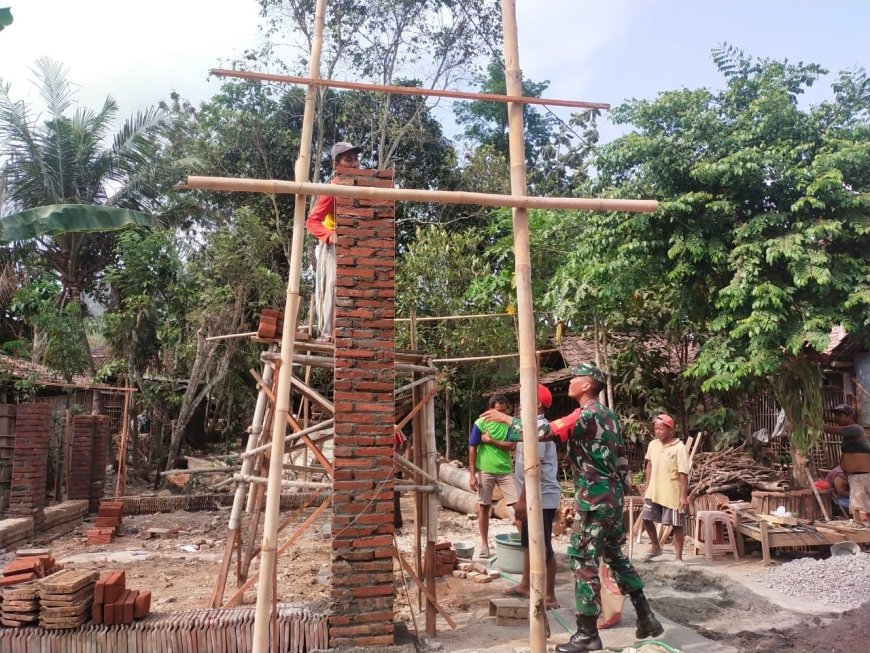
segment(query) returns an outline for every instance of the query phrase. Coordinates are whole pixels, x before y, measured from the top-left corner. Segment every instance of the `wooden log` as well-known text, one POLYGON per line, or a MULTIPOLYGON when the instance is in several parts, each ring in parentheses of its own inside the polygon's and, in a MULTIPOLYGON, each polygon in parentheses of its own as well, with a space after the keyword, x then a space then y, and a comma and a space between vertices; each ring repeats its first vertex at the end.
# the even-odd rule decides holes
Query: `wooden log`
MULTIPOLYGON (((437 497, 441 505, 452 510, 465 514, 475 514, 477 510, 477 495, 454 487, 443 483, 437 497)), ((506 504, 502 500, 497 503, 493 504, 494 515, 501 519, 510 519, 510 512, 506 504)))

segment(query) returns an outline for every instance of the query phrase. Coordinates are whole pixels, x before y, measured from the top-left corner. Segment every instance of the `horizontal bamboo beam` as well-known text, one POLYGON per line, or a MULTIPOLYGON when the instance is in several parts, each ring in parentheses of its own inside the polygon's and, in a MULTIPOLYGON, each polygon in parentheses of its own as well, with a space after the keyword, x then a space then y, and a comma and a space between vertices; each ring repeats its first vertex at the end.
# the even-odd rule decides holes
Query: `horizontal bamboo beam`
POLYGON ((210 73, 214 75, 252 80, 267 81, 353 90, 382 92, 392 94, 418 96, 440 97, 461 100, 543 105, 587 109, 610 110, 610 105, 606 103, 542 98, 524 96, 512 97, 505 95, 438 89, 376 84, 326 79, 318 79, 257 72, 222 69, 211 69, 210 73))
MULTIPOLYGON (((488 355, 472 357, 433 359, 433 363, 465 362, 507 358, 518 357, 520 353, 510 353, 512 354, 492 355, 488 355)), ((561 351, 558 349, 548 349, 544 350, 537 350, 535 354, 549 353, 561 351)))
POLYGON ((194 189, 233 192, 255 192, 271 194, 297 194, 386 201, 399 201, 433 203, 479 205, 484 206, 558 210, 643 212, 652 213, 658 210, 658 202, 653 200, 641 200, 598 198, 561 198, 506 195, 458 191, 381 188, 275 180, 197 176, 189 176, 185 185, 177 185, 177 189, 186 190, 194 189))
MULTIPOLYGON (((281 480, 282 487, 308 488, 315 489, 332 489, 332 483, 281 480)), ((233 476, 233 480, 249 483, 254 483, 262 485, 268 485, 269 479, 264 477, 260 477, 238 473, 233 476)))

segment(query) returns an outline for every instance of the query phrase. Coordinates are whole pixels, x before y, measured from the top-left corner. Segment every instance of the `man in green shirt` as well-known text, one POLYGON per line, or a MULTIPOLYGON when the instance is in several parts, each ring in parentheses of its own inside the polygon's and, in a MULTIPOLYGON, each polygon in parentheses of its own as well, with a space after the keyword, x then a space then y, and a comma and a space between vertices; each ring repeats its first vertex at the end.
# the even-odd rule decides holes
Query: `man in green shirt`
MULTIPOLYGON (((469 464, 470 478, 469 483, 471 490, 478 493, 478 520, 481 542, 479 557, 487 559, 490 555, 488 541, 488 532, 493 490, 497 485, 509 507, 517 502, 517 494, 514 479, 511 451, 515 449, 515 443, 508 441, 508 425, 485 419, 481 417, 475 422, 469 437, 469 464)), ((503 413, 507 411, 508 402, 504 395, 493 395, 488 402, 488 408, 503 413)))

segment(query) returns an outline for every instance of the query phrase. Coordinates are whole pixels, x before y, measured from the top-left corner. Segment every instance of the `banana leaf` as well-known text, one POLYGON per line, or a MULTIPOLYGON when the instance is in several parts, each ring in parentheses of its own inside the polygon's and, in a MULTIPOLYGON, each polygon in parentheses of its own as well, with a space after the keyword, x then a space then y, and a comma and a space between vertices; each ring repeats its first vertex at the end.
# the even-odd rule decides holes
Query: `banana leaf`
POLYGON ((4 28, 12 24, 13 18, 9 7, 0 8, 0 32, 4 28))
POLYGON ((26 240, 45 235, 55 235, 72 232, 93 232, 118 230, 129 225, 152 226, 154 221, 150 215, 142 212, 119 208, 94 205, 63 204, 44 206, 26 210, 0 218, 0 242, 6 243, 26 240))

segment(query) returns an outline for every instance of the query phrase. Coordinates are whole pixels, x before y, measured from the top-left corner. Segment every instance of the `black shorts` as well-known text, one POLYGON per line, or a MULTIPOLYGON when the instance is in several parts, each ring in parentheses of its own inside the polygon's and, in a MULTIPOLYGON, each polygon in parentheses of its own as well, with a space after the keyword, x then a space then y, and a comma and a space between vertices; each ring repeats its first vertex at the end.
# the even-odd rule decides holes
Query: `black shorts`
MULTIPOLYGON (((554 552, 552 546, 552 526, 557 509, 542 509, 543 518, 544 538, 546 553, 546 560, 552 559, 554 552)), ((523 548, 528 548, 529 544, 528 527, 526 521, 521 521, 521 544, 523 548)))

